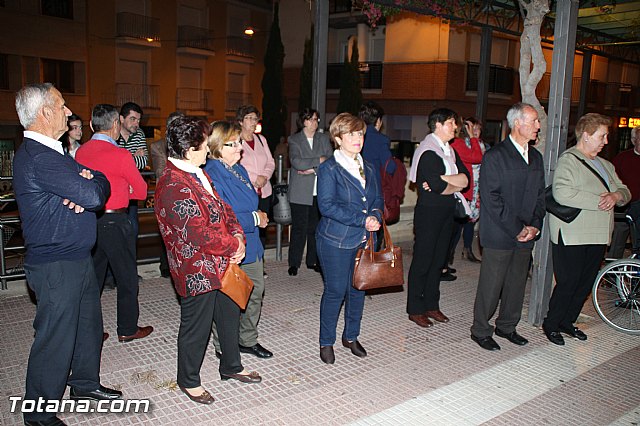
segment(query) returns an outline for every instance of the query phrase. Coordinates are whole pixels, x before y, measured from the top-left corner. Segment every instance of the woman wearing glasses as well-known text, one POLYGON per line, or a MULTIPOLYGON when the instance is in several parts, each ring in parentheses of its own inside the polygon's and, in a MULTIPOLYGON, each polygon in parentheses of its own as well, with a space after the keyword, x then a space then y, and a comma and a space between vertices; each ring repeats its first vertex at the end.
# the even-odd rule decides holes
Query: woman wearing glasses
MULTIPOLYGON (((242 142, 243 153, 240 162, 248 172, 252 184, 259 197, 259 209, 270 215, 272 200, 272 187, 270 181, 275 169, 275 163, 267 141, 265 137, 256 133, 257 126, 260 119, 260 112, 254 105, 243 105, 238 108, 236 112, 236 119, 241 127, 241 131, 240 138, 242 142)), ((263 229, 259 235, 264 246, 265 243, 265 233, 263 229)), ((260 357, 259 353, 254 354, 260 357)))
POLYGON ((324 363, 333 364, 335 360, 333 346, 336 339, 336 329, 341 308, 344 302, 344 319, 345 323, 341 338, 342 345, 351 350, 352 354, 362 358, 368 354, 358 340, 366 292, 355 289, 352 285, 352 278, 357 250, 364 245, 369 231, 376 231, 380 228, 383 203, 379 174, 370 163, 364 161, 361 155, 366 127, 364 121, 348 113, 342 113, 335 118, 330 127, 330 133, 338 148, 333 155, 318 167, 318 204, 322 217, 317 228, 316 239, 318 254, 323 273, 324 288, 320 308, 320 358, 324 363))
POLYGON ((319 165, 332 155, 332 147, 328 136, 321 132, 317 132, 319 125, 318 111, 310 108, 306 108, 299 112, 298 123, 299 131, 289 138, 289 157, 291 164, 289 180, 289 198, 291 206, 292 225, 288 257, 289 275, 296 276, 302 261, 302 253, 307 245, 306 260, 306 267, 320 273, 316 251, 315 233, 319 218, 317 195, 317 179, 316 172, 319 165))
MULTIPOLYGON (((260 317, 264 292, 263 261, 264 250, 259 235, 259 230, 265 228, 268 222, 267 214, 258 208, 258 196, 253 187, 246 169, 239 162, 243 148, 240 139, 241 128, 237 123, 226 121, 217 121, 212 124, 212 132, 208 139, 210 154, 204 169, 210 177, 221 198, 230 205, 241 226, 246 238, 246 254, 240 266, 247 274, 254 284, 254 288, 252 292, 245 311, 241 313, 239 331, 239 343, 241 352, 250 352, 261 358, 268 358, 272 356, 271 352, 258 343, 258 332, 257 328, 260 317)), ((213 332, 217 355, 221 354, 215 326, 213 332)))

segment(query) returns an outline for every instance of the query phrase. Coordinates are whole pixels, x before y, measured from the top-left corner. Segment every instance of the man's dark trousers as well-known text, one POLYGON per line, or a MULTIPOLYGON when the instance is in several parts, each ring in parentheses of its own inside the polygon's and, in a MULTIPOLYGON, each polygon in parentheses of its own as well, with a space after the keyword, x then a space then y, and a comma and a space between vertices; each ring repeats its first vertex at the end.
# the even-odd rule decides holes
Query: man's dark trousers
POLYGON ((119 336, 128 336, 136 333, 139 314, 138 299, 138 287, 137 268, 134 247, 135 238, 132 225, 126 213, 105 213, 97 218, 97 238, 93 258, 98 282, 103 283, 106 272, 107 265, 111 266, 117 286, 117 332, 119 336))
MULTIPOLYGON (((67 384, 82 393, 93 391, 100 386, 99 375, 103 328, 99 286, 97 282, 91 256, 82 259, 59 261, 41 264, 25 264, 25 273, 28 284, 35 294, 37 301, 37 310, 33 325, 35 332, 35 339, 30 352, 27 370, 25 399, 37 400, 39 398, 58 400, 63 396, 67 384)), ((24 413, 25 421, 40 421, 51 417, 51 413, 34 413, 24 413)))

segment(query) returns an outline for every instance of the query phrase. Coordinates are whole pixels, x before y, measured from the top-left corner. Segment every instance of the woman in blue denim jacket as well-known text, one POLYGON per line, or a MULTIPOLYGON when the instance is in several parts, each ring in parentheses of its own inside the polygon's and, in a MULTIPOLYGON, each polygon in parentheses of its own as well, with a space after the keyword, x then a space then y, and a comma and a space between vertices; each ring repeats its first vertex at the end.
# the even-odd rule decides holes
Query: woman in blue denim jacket
POLYGON ((318 205, 322 217, 316 230, 316 241, 318 256, 323 274, 324 288, 320 309, 320 357, 323 362, 331 365, 336 361, 333 348, 336 338, 336 329, 341 307, 344 301, 345 313, 345 325, 342 335, 342 344, 356 356, 365 357, 367 353, 358 340, 364 304, 365 292, 352 288, 352 278, 357 250, 364 245, 370 231, 376 231, 380 228, 383 203, 379 174, 369 163, 365 162, 360 154, 363 145, 366 126, 362 120, 348 113, 342 113, 335 118, 330 127, 330 136, 338 147, 333 156, 318 166, 318 205))

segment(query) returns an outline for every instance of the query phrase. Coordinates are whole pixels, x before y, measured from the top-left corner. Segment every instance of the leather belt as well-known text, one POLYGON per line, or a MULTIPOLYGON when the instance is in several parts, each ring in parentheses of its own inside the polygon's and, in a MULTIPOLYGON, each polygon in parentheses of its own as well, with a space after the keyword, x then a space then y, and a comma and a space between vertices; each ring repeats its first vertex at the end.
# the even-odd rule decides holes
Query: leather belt
POLYGON ((105 214, 115 214, 124 213, 128 213, 128 209, 126 208, 121 208, 119 209, 109 209, 105 210, 105 214))

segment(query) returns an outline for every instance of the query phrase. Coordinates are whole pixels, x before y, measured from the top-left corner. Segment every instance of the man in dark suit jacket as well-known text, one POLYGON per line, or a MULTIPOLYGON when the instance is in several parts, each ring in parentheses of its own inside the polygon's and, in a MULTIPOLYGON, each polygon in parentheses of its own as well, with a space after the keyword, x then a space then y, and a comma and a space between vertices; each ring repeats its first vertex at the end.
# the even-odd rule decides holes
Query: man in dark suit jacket
POLYGON ((542 155, 535 149, 530 149, 528 143, 536 139, 540 126, 536 110, 529 104, 519 103, 512 106, 507 113, 507 120, 512 132, 505 140, 486 153, 483 159, 480 180, 481 210, 480 238, 483 248, 483 258, 474 308, 474 320, 471 329, 471 338, 485 350, 500 350, 499 346, 492 337, 494 329, 489 323, 500 301, 500 311, 495 322, 495 334, 517 345, 525 345, 529 341, 516 332, 516 327, 520 319, 533 242, 539 234, 545 214, 544 193, 544 171, 542 155))

